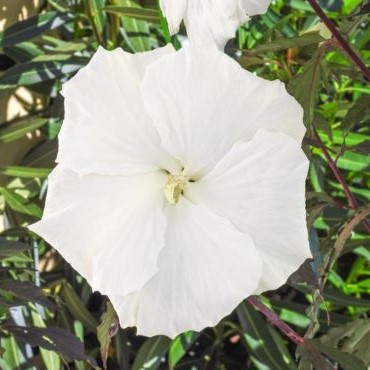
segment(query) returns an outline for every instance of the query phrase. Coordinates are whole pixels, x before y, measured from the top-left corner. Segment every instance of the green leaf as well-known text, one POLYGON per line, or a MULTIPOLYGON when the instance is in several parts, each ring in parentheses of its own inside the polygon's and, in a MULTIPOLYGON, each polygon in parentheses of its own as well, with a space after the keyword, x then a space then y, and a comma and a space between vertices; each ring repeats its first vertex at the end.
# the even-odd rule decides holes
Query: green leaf
POLYGON ((11 296, 16 298, 18 302, 22 304, 26 304, 30 302, 36 302, 44 306, 49 307, 53 307, 53 305, 48 299, 41 288, 30 282, 20 281, 8 279, 0 281, 0 288, 2 292, 9 293, 11 296))
POLYGON ((39 56, 44 54, 44 53, 36 44, 32 42, 27 41, 10 47, 4 48, 4 53, 18 63, 22 63, 27 62, 39 56))
POLYGON ((42 34, 47 31, 52 30, 59 27, 68 22, 74 19, 73 15, 67 13, 51 12, 41 14, 39 15, 33 16, 24 21, 18 22, 12 25, 0 33, 0 47, 6 47, 29 40, 42 34))
POLYGON ((364 220, 365 220, 370 213, 370 205, 366 206, 368 207, 360 208, 355 212, 357 213, 343 226, 343 227, 336 240, 334 244, 333 253, 333 258, 334 262, 341 255, 345 244, 347 240, 351 238, 353 232, 357 225, 364 220))
POLYGON ((346 170, 360 172, 370 172, 370 156, 352 152, 346 151, 337 161, 337 167, 341 169, 346 170))
POLYGON ((314 44, 317 44, 325 40, 319 34, 315 33, 306 33, 301 36, 297 37, 285 38, 280 38, 273 41, 269 41, 264 44, 259 45, 252 49, 247 51, 248 54, 257 54, 269 52, 274 52, 290 48, 297 47, 301 47, 314 44))
POLYGON ((343 370, 367 370, 367 366, 359 359, 349 353, 343 352, 335 348, 325 345, 321 342, 317 341, 318 347, 322 353, 328 357, 332 360, 340 364, 343 370))
POLYGON ((306 339, 303 344, 299 345, 297 349, 298 353, 300 353, 301 357, 301 361, 300 363, 299 370, 303 369, 307 369, 326 370, 336 370, 332 364, 326 359, 322 355, 319 349, 313 341, 306 339), (308 366, 304 367, 302 366, 302 362, 304 363, 308 360, 308 366), (312 368, 311 364, 314 365, 312 368))
POLYGON ((77 52, 86 49, 88 45, 82 42, 64 41, 52 36, 46 35, 45 35, 41 38, 53 46, 53 52, 70 53, 77 52))
POLYGON ((332 328, 324 335, 320 338, 320 342, 331 348, 336 348, 343 352, 349 353, 362 361, 367 367, 370 366, 370 353, 369 349, 370 333, 370 319, 360 319, 341 326, 332 328))
POLYGON ((349 132, 355 125, 360 123, 366 116, 370 114, 370 95, 362 95, 353 105, 348 111, 347 115, 343 119, 341 124, 341 128, 343 132, 343 136, 346 136, 349 132))
POLYGON ((244 301, 236 310, 243 333, 243 341, 248 349, 254 363, 258 369, 289 370, 296 369, 295 363, 291 357, 281 336, 276 333, 273 335, 271 334, 273 329, 269 328, 269 324, 264 321, 256 310, 244 301))
POLYGON ((97 32, 101 35, 102 35, 104 31, 104 27, 107 19, 106 15, 102 12, 103 7, 104 8, 106 0, 85 0, 86 6, 91 9, 88 11, 91 12, 91 17, 92 17, 91 21, 95 23, 97 30, 97 32))
POLYGON ((97 328, 97 335, 100 345, 100 349, 103 362, 104 369, 106 370, 107 366, 108 350, 111 342, 111 338, 115 335, 119 327, 118 318, 112 305, 109 301, 107 304, 107 309, 102 316, 101 322, 97 328))
POLYGON ((14 123, 6 125, 4 128, 0 128, 0 143, 8 143, 20 138, 24 137, 27 133, 31 132, 43 126, 48 122, 48 118, 26 118, 18 121, 14 123))
MULTIPOLYGON (((370 136, 369 135, 365 135, 363 134, 351 132, 347 134, 345 138, 345 142, 347 146, 354 146, 359 144, 368 140, 370 140, 370 136)), ((343 136, 345 136, 341 130, 333 130, 332 132, 333 138, 332 142, 336 145, 342 145, 343 141, 343 136)), ((320 130, 320 135, 324 140, 329 142, 330 144, 331 142, 331 141, 328 136, 328 135, 321 131, 320 130)))
MULTIPOLYGON (((351 295, 343 293, 339 290, 328 287, 325 287, 322 295, 325 300, 330 302, 336 305, 347 308, 347 307, 370 308, 370 300, 363 298, 356 298, 351 295)), ((310 290, 306 287, 299 285, 294 288, 303 293, 309 294, 310 290)))
POLYGON ((154 370, 158 369, 162 358, 166 353, 170 347, 171 341, 168 337, 162 336, 156 336, 158 337, 153 337, 147 340, 138 352, 131 370, 154 370))
POLYGON ((33 62, 39 62, 37 63, 44 62, 62 62, 71 59, 71 55, 70 54, 66 54, 60 53, 56 54, 52 53, 54 54, 44 54, 40 55, 33 59, 33 62))
POLYGON ((20 341, 31 344, 33 346, 39 346, 49 350, 63 354, 73 359, 89 362, 93 366, 97 368, 98 367, 94 359, 85 354, 83 343, 70 333, 62 329, 54 327, 43 328, 9 325, 5 325, 1 328, 7 331, 14 335, 20 341))
MULTIPOLYGON (((169 30, 169 26, 166 18, 165 18, 161 9, 159 9, 159 15, 160 19, 159 20, 160 24, 164 39, 167 44, 171 43, 171 35, 169 30)), ((177 47, 176 50, 178 50, 177 47)))
MULTIPOLYGON (((131 18, 126 16, 122 16, 121 18, 124 29, 124 37, 130 48, 135 52, 142 52, 150 50, 150 32, 148 24, 144 21, 131 18)), ((121 0, 120 5, 134 9, 141 9, 141 6, 130 0, 121 0)))
POLYGON ((103 10, 109 13, 112 13, 117 14, 121 16, 126 16, 132 18, 149 22, 154 22, 158 23, 160 18, 159 15, 158 11, 153 9, 148 9, 137 7, 131 7, 117 6, 111 5, 113 6, 106 6, 103 10))
POLYGON ((49 81, 62 78, 78 71, 85 63, 80 60, 72 61, 71 59, 63 62, 58 61, 36 62, 32 61, 17 65, 7 70, 0 78, 0 90, 12 88, 21 85, 28 86, 26 85, 31 85, 46 81, 49 81))
POLYGON ((267 27, 271 29, 281 29, 282 33, 287 37, 293 37, 297 36, 297 31, 293 28, 291 24, 288 23, 289 19, 288 17, 281 16, 270 7, 265 14, 262 15, 262 18, 267 27))
POLYGON ((194 332, 190 331, 180 335, 172 341, 169 351, 168 358, 169 365, 171 370, 175 368, 175 367, 185 355, 187 350, 189 349, 198 337, 199 335, 194 332))
POLYGON ((98 326, 98 322, 90 313, 82 302, 80 298, 69 283, 63 283, 62 296, 67 305, 68 308, 74 318, 82 322, 86 327, 92 331, 95 332, 98 326))
POLYGON ((11 370, 22 370, 22 364, 26 363, 25 362, 25 358, 20 347, 13 336, 10 337, 1 339, 1 343, 2 349, 3 347, 5 351, 3 356, 2 356, 4 361, 11 370))
POLYGON ((25 251, 30 250, 30 246, 28 244, 17 241, 11 241, 4 238, 0 237, 0 258, 4 258, 11 257, 25 251))
POLYGON ((5 167, 0 167, 0 172, 1 174, 13 177, 28 178, 45 178, 50 174, 51 170, 52 169, 44 168, 20 167, 21 166, 7 166, 5 167))
POLYGON ((41 218, 43 212, 41 208, 35 204, 29 202, 29 200, 24 198, 13 190, 8 188, 0 187, 0 192, 3 196, 7 205, 15 211, 32 216, 36 218, 41 218))
POLYGON ((293 77, 288 86, 288 90, 298 101, 302 106, 304 110, 304 121, 307 127, 310 128, 314 120, 315 106, 318 98, 321 81, 323 75, 325 59, 324 61, 325 49, 324 47, 320 47, 315 53, 311 60, 305 64, 301 73, 298 74, 293 77))
MULTIPOLYGON (((61 365, 61 361, 60 358, 56 352, 44 349, 45 348, 40 348, 40 352, 43 360, 46 367, 46 370, 60 370, 61 365)), ((39 313, 34 310, 31 310, 31 315, 33 323, 36 327, 46 328, 46 325, 43 319, 39 313)))

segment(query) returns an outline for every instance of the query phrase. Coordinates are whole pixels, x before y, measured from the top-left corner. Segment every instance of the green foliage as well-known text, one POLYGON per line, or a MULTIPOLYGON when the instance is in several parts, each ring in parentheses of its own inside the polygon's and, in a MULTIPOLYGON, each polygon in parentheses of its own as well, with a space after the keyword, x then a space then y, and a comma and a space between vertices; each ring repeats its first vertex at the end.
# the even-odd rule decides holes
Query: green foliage
MULTIPOLYGON (((343 51, 337 46, 308 3, 302 0, 276 0, 265 15, 254 17, 238 31, 237 39, 227 45, 226 51, 245 68, 269 80, 281 79, 303 107, 307 132, 303 147, 311 162, 307 188, 307 206, 311 245, 315 260, 307 264, 279 291, 264 294, 263 302, 274 311, 302 337, 306 334, 307 340, 299 346, 290 341, 246 301, 216 327, 207 329, 200 333, 187 332, 171 341, 166 337, 144 338, 136 335, 133 329, 119 330, 114 310, 104 297, 92 292, 84 280, 49 246, 27 230, 26 225, 41 218, 47 183, 57 152, 56 138, 63 119, 63 101, 59 93, 62 84, 87 63, 99 45, 111 50, 118 46, 132 53, 149 50, 172 42, 176 48, 181 47, 178 38, 169 36, 167 24, 155 0, 45 0, 40 14, 9 26, 0 35, 0 95, 4 96, 23 86, 38 97, 34 104, 17 97, 27 114, 0 125, 0 153, 23 153, 14 157, 6 155, 0 159, 0 211, 5 227, 0 233, 0 367, 6 370, 25 369, 86 369, 99 368, 133 370, 155 369, 260 370, 329 369, 364 370, 370 366, 369 346, 370 332, 370 237, 366 229, 370 211, 370 85, 343 51), (27 143, 28 151, 20 150, 27 143)), ((357 0, 319 1, 323 8, 366 64, 370 65, 369 1, 357 0)))

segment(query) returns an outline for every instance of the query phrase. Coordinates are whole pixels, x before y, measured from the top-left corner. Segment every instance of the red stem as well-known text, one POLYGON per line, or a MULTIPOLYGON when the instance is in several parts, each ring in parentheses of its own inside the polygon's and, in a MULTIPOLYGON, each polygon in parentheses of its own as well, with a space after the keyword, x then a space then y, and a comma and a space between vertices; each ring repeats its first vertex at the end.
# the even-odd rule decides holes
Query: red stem
POLYGON ((350 45, 343 37, 337 29, 333 22, 329 19, 319 5, 316 0, 307 0, 318 16, 330 31, 340 47, 345 51, 355 64, 358 68, 361 71, 370 84, 370 71, 361 59, 356 53, 350 45))
POLYGON ((297 345, 303 344, 305 340, 289 326, 281 320, 277 314, 271 310, 260 301, 257 296, 251 296, 247 298, 248 302, 252 305, 264 315, 272 325, 276 326, 281 332, 297 345))
MULTIPOLYGON (((334 161, 331 157, 327 149, 321 139, 318 133, 315 128, 315 135, 320 145, 320 147, 328 163, 328 165, 335 177, 342 187, 345 194, 348 200, 350 208, 354 209, 358 209, 359 207, 357 200, 349 188, 343 175, 337 167, 334 161)), ((370 223, 365 218, 362 222, 367 232, 370 234, 370 223)))

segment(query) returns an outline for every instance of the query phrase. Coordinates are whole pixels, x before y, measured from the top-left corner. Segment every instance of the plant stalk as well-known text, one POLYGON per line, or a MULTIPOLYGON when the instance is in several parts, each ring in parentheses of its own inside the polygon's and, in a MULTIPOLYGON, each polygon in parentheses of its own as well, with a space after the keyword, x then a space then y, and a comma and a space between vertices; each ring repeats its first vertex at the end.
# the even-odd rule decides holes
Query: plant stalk
POLYGON ((93 0, 85 0, 86 12, 86 13, 88 17, 89 18, 93 33, 98 44, 99 45, 103 45, 103 40, 98 28, 97 24, 96 24, 94 7, 92 1, 93 0))
MULTIPOLYGON (((342 187, 346 197, 348 200, 350 208, 354 209, 358 209, 359 207, 357 200, 349 188, 343 175, 337 167, 335 161, 331 157, 326 147, 322 141, 316 129, 314 129, 315 134, 316 138, 325 157, 328 163, 328 165, 335 177, 342 187)), ((370 223, 365 218, 362 222, 367 232, 370 234, 370 223)))
POLYGON ((353 62, 363 74, 366 78, 368 83, 370 83, 370 70, 366 66, 362 60, 350 45, 344 38, 337 29, 335 25, 328 17, 322 9, 316 0, 307 0, 318 16, 330 31, 340 47, 346 52, 353 62))
POLYGON ((271 324, 278 328, 281 332, 293 342, 297 345, 303 344, 305 340, 288 325, 280 319, 280 317, 261 302, 257 296, 251 296, 247 298, 247 301, 265 316, 271 324))

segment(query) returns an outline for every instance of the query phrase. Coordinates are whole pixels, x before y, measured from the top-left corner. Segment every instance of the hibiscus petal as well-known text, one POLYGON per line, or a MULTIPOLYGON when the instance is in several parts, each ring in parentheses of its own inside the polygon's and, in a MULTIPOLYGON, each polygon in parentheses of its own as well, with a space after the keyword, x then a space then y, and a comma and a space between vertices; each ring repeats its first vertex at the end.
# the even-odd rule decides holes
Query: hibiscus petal
POLYGON ((160 5, 163 12, 168 22, 169 29, 171 34, 172 35, 178 32, 182 20, 186 11, 187 3, 188 0, 160 0, 160 5))
POLYGON ((81 174, 123 174, 128 175, 149 172, 159 167, 171 169, 177 166, 168 154, 161 148, 159 136, 144 111, 139 89, 144 72, 149 64, 163 56, 170 54, 174 51, 171 46, 145 53, 129 54, 120 49, 109 52, 100 47, 88 65, 80 70, 75 77, 64 84, 62 92, 65 98, 65 119, 59 137, 59 150, 57 162, 81 174))
MULTIPOLYGON (((261 263, 260 258, 254 247, 252 239, 234 228, 229 221, 210 212, 207 208, 195 205, 183 198, 176 206, 169 206, 168 213, 168 227, 166 233, 166 246, 159 255, 159 271, 143 288, 138 295, 137 308, 137 323, 138 333, 147 336, 162 334, 173 337, 186 330, 200 330, 207 326, 213 326, 236 307, 241 301, 255 290, 261 277, 261 263)), ((118 313, 122 327, 127 322, 132 323, 132 300, 122 300, 118 313)))
POLYGON ((271 0, 242 0, 242 6, 248 15, 255 15, 262 14, 266 12, 271 2, 271 0))
POLYGON ((194 202, 208 206, 216 213, 225 216, 240 230, 251 235, 263 261, 263 271, 261 283, 256 293, 277 288, 286 282, 287 278, 308 258, 312 258, 309 246, 306 222, 305 201, 305 184, 309 163, 299 145, 296 141, 284 134, 273 133, 260 129, 250 142, 236 144, 232 149, 217 165, 214 170, 198 182, 189 184, 185 196, 190 198, 194 202))
POLYGON ((227 41, 234 37, 238 26, 246 22, 249 16, 265 13, 271 1, 271 0, 193 0, 161 0, 161 8, 168 21, 171 34, 178 32, 182 18, 184 20, 189 38, 193 43, 203 45, 210 45, 217 44, 219 48, 223 48, 227 41))
POLYGON ((258 128, 264 128, 278 132, 284 132, 300 142, 306 129, 303 124, 303 110, 293 97, 288 94, 280 81, 267 81, 243 69, 231 58, 212 48, 189 47, 151 64, 147 69, 141 89, 146 111, 151 117, 161 137, 163 146, 183 163, 187 173, 195 177, 199 177, 208 172, 226 153, 237 140, 248 140, 253 137, 258 128))
POLYGON ((109 295, 110 302, 111 302, 116 312, 119 313, 120 321, 120 326, 123 328, 132 327, 136 326, 137 319, 138 305, 138 299, 139 295, 135 292, 136 293, 131 293, 125 296, 119 296, 109 295))
POLYGON ((37 223, 30 226, 30 229, 42 237, 56 249, 92 286, 94 290, 117 295, 124 295, 141 288, 148 279, 156 273, 158 254, 164 244, 164 236, 166 221, 162 208, 164 203, 163 188, 166 180, 164 174, 157 172, 130 177, 90 175, 80 176, 74 172, 59 165, 49 178, 49 187, 43 219, 37 223))

